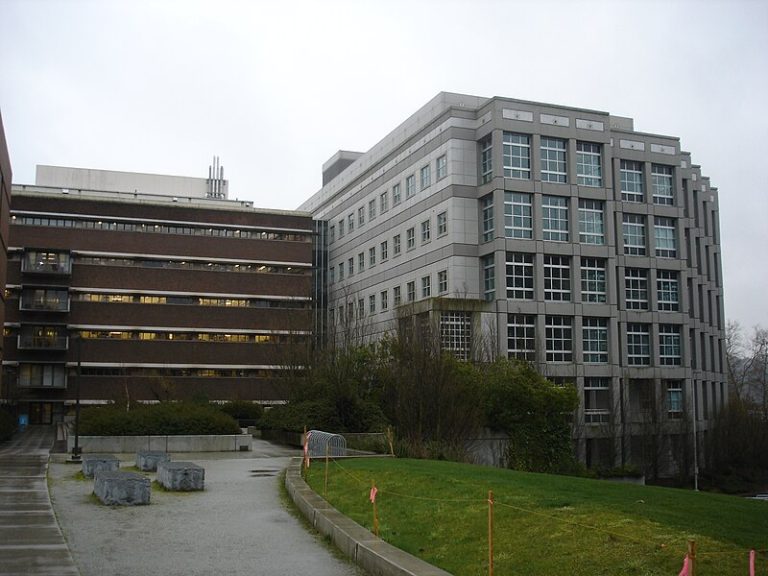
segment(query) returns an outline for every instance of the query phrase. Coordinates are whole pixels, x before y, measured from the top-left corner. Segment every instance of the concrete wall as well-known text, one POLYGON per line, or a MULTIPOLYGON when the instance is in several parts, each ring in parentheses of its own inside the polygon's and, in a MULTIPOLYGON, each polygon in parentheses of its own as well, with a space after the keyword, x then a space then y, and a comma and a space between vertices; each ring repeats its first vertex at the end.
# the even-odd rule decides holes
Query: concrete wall
MULTIPOLYGON (((151 450, 169 452, 203 452, 250 451, 252 437, 246 433, 239 435, 221 435, 201 436, 191 435, 169 436, 79 436, 79 445, 83 453, 130 453, 142 450, 151 450)), ((68 438, 68 452, 74 447, 74 435, 70 434, 68 438)))

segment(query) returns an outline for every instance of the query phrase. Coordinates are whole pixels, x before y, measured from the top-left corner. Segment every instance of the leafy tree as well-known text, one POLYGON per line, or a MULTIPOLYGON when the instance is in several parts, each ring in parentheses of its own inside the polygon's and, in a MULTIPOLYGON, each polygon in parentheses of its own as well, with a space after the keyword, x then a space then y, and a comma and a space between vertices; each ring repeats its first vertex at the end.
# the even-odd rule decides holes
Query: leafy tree
POLYGON ((484 385, 483 406, 488 425, 493 429, 502 430, 510 435, 507 457, 509 467, 522 470, 542 472, 567 472, 576 466, 571 440, 571 424, 573 412, 578 407, 578 396, 574 385, 556 386, 535 371, 531 365, 520 361, 501 359, 487 366, 483 372, 484 385))

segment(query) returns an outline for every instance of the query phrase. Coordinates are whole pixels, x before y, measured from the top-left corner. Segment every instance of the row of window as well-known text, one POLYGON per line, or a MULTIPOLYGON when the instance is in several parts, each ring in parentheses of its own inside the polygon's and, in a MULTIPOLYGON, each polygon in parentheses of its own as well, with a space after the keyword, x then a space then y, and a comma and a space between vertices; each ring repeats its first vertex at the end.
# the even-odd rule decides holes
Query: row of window
MULTIPOLYGON (((349 301, 344 305, 329 309, 329 320, 331 324, 337 323, 341 324, 363 318, 368 314, 374 314, 378 312, 388 312, 391 304, 394 308, 406 302, 414 302, 417 297, 417 289, 421 298, 430 298, 433 294, 433 279, 430 274, 420 277, 418 285, 415 280, 407 282, 404 295, 400 285, 392 287, 392 297, 390 301, 390 289, 382 290, 377 293, 369 294, 367 300, 363 295, 355 301, 349 301)), ((448 292, 448 274, 446 269, 437 273, 436 295, 445 296, 448 292)))
MULTIPOLYGON (((518 192, 505 192, 504 209, 504 234, 505 238, 526 239, 534 239, 533 204, 533 194, 518 192)), ((570 198, 558 196, 542 195, 541 200, 541 238, 548 241, 567 242, 571 240, 570 231, 569 206, 570 198)), ((585 244, 606 245, 606 232, 604 202, 598 200, 578 199, 578 210, 579 242, 585 244)), ((640 214, 622 213, 622 232, 624 244, 624 253, 630 255, 647 255, 646 215, 640 214)), ((659 257, 677 258, 677 223, 675 218, 653 216, 655 256, 659 257)), ((480 203, 483 242, 489 242, 494 239, 496 231, 493 194, 482 197, 480 203)))
MULTIPOLYGON (((281 344, 289 342, 289 335, 264 334, 249 334, 209 332, 183 332, 161 331, 117 330, 83 330, 78 333, 84 339, 131 340, 154 341, 185 341, 262 344, 281 344)), ((300 335, 294 338, 302 338, 300 335)))
POLYGON ((72 299, 82 301, 104 303, 127 303, 184 305, 222 307, 283 308, 296 309, 307 308, 311 306, 310 301, 286 300, 277 300, 258 298, 219 298, 203 296, 174 296, 109 293, 72 293, 72 299))
MULTIPOLYGON (((546 315, 545 320, 545 361, 550 362, 573 362, 574 318, 569 316, 546 315)), ((536 315, 510 314, 508 318, 507 332, 508 356, 532 361, 536 361, 536 315)), ((595 317, 582 317, 582 355, 581 362, 595 364, 607 364, 609 360, 609 318, 595 317)), ((644 323, 626 323, 626 342, 627 364, 631 366, 650 366, 652 362, 651 325, 644 323)), ((682 365, 681 326, 669 324, 660 324, 658 328, 658 355, 655 363, 659 366, 678 366, 682 365)))
MULTIPOLYGON (((506 256, 506 298, 518 300, 535 300, 535 254, 527 253, 508 252, 506 256)), ((570 256, 543 255, 543 292, 544 300, 570 302, 573 294, 570 256)), ((590 303, 607 303, 608 279, 605 259, 580 257, 579 273, 582 301, 590 303)), ((624 274, 626 309, 649 310, 649 270, 640 268, 624 268, 624 274)), ((680 296, 679 275, 678 271, 657 269, 656 274, 657 307, 659 311, 680 311, 680 296)), ((484 296, 487 301, 492 301, 496 296, 495 268, 494 255, 489 255, 482 259, 484 296)))
MULTIPOLYGON (((610 424, 615 403, 611 393, 611 379, 606 377, 584 377, 583 384, 584 424, 610 424)), ((630 412, 649 411, 653 409, 654 385, 653 380, 635 379, 629 379, 627 392, 630 399, 630 412)), ((668 419, 681 419, 684 408, 683 395, 683 380, 675 380, 663 379, 661 383, 668 419)))
MULTIPOLYGON (((504 131, 502 137, 503 176, 507 178, 530 180, 532 168, 531 163, 532 135, 504 131)), ((567 183, 568 141, 560 138, 540 136, 540 180, 546 182, 567 183)), ((603 145, 599 143, 576 141, 576 180, 578 185, 592 187, 603 187, 603 145)), ((645 202, 645 163, 626 160, 620 160, 620 176, 622 199, 634 202, 645 202)), ((651 191, 654 203, 665 205, 674 205, 674 173, 673 166, 651 163, 650 169, 651 183, 651 191)), ((480 154, 480 169, 482 183, 487 183, 494 177, 493 160, 493 146, 492 133, 479 142, 480 154)))
POLYGON ((50 217, 25 214, 17 211, 12 217, 12 224, 20 225, 99 230, 133 232, 141 232, 182 235, 205 236, 259 240, 268 240, 302 242, 311 242, 312 233, 289 232, 251 229, 244 229, 211 225, 172 224, 164 223, 147 223, 139 221, 100 219, 77 217, 50 217))
MULTIPOLYGON (((373 221, 380 214, 386 213, 390 207, 390 199, 393 208, 399 206, 403 200, 403 189, 400 181, 392 185, 392 189, 383 191, 379 195, 351 212, 344 218, 340 219, 329 226, 329 243, 335 242, 338 233, 339 239, 352 232, 357 228, 363 227, 367 221, 373 221)), ((432 165, 428 163, 420 168, 418 172, 418 182, 420 191, 424 190, 432 184, 432 165)), ((405 177, 404 183, 405 199, 411 199, 417 193, 417 174, 413 173, 405 177)), ((436 181, 441 180, 447 176, 448 170, 447 155, 442 155, 436 159, 435 168, 436 181)))
MULTIPOLYGON (((390 252, 390 240, 383 240, 376 246, 372 246, 358 253, 357 258, 349 257, 346 262, 341 262, 337 264, 331 264, 329 268, 329 284, 341 281, 365 270, 367 265, 368 269, 375 266, 377 262, 384 262, 388 260, 390 252)), ((421 222, 418 229, 421 246, 427 244, 432 240, 432 220, 428 219, 421 222)), ((443 211, 437 214, 436 221, 436 234, 439 238, 447 233, 447 212, 443 211)), ((417 227, 409 227, 405 233, 405 250, 412 250, 416 247, 417 227)), ((402 234, 397 234, 392 237, 391 245, 393 258, 399 256, 403 249, 402 234)))

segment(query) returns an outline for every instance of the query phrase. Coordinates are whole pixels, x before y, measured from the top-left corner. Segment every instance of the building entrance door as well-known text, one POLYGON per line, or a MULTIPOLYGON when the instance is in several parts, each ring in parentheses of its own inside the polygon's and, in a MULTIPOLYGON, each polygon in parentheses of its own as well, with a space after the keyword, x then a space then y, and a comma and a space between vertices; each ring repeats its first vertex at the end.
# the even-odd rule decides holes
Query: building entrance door
POLYGON ((29 407, 29 423, 32 425, 47 425, 52 424, 52 404, 47 402, 30 402, 29 407))

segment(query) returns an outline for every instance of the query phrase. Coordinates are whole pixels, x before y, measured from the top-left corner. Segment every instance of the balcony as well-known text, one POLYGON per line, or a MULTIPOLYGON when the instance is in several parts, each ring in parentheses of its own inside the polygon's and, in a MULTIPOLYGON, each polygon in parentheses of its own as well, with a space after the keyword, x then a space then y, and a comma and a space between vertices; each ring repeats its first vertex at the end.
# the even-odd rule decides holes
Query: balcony
POLYGON ((66 351, 68 348, 69 340, 64 328, 52 327, 42 327, 36 326, 31 328, 23 327, 17 341, 17 346, 19 350, 37 350, 66 351))
POLYGON ((23 289, 20 301, 20 311, 68 312, 70 308, 69 292, 65 289, 42 289, 23 289))
POLYGON ((47 251, 26 251, 23 256, 21 263, 21 271, 26 274, 64 275, 71 275, 71 261, 70 254, 66 253, 47 251))

